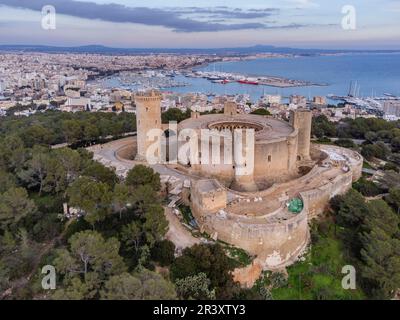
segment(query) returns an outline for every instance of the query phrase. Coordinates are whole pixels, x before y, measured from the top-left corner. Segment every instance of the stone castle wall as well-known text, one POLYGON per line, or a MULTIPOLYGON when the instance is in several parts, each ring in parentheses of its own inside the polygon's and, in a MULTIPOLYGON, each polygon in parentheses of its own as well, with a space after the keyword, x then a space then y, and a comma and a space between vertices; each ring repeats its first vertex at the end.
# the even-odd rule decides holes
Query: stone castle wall
POLYGON ((295 111, 291 111, 290 118, 290 124, 295 128, 299 130, 298 141, 298 154, 299 160, 310 160, 310 145, 311 135, 312 117, 312 113, 308 110, 302 110, 300 109, 295 111))
MULTIPOLYGON (((212 135, 220 141, 220 153, 215 155, 210 146, 207 160, 200 163, 191 163, 192 173, 200 176, 217 179, 222 181, 236 190, 254 192, 274 183, 292 179, 298 175, 297 165, 299 160, 310 159, 310 143, 304 143, 305 138, 310 135, 311 125, 311 112, 302 111, 293 113, 295 127, 284 121, 269 117, 250 115, 234 115, 230 113, 231 109, 226 108, 229 114, 214 116, 203 116, 197 119, 188 119, 179 124, 178 131, 182 133, 184 129, 194 129, 193 137, 201 137, 202 142, 206 142, 209 137, 203 137, 203 129, 211 129, 216 130, 212 135), (233 140, 238 138, 233 134, 235 129, 255 129, 255 141, 248 142, 245 133, 242 142, 243 148, 239 148, 239 142, 233 140), (251 152, 251 163, 243 165, 238 165, 235 159, 243 158, 244 154, 251 152), (224 151, 231 152, 228 163, 224 156, 224 151), (299 158, 299 151, 308 156, 299 158), (299 148, 300 131, 302 144, 299 148)), ((201 154, 204 159, 205 152, 201 152, 200 143, 194 143, 190 152, 195 155, 201 154)), ((184 140, 180 145, 186 144, 184 140)))
MULTIPOLYGON (((270 184, 281 179, 297 175, 297 129, 293 134, 285 138, 273 140, 266 142, 256 142, 254 149, 254 169, 251 177, 254 181, 258 181, 270 184)), ((246 176, 242 177, 236 175, 234 163, 224 163, 224 144, 222 139, 220 150, 220 157, 219 164, 212 164, 213 160, 211 157, 213 153, 210 146, 210 159, 207 164, 200 164, 192 165, 192 173, 209 178, 214 178, 222 181, 226 186, 236 179, 240 181, 238 178, 246 178, 246 176)))
MULTIPOLYGON (((291 263, 307 245, 308 237, 308 228, 307 207, 299 214, 284 222, 274 223, 270 223, 266 222, 266 216, 252 217, 251 219, 226 212, 222 212, 221 203, 218 204, 221 211, 211 212, 206 213, 198 202, 196 197, 192 199, 192 208, 193 214, 202 230, 208 233, 215 239, 217 238, 221 240, 244 249, 256 257, 264 269, 277 269, 291 263)), ((273 214, 279 215, 287 212, 286 207, 282 207, 273 214)))
POLYGON ((349 171, 337 176, 333 180, 326 183, 318 188, 303 192, 302 193, 303 198, 307 200, 309 205, 309 218, 313 218, 324 212, 329 201, 335 196, 344 194, 351 189, 353 183, 360 179, 362 175, 363 159, 361 155, 354 151, 345 148, 334 146, 319 146, 323 150, 333 150, 347 159, 342 163, 340 165, 349 167, 349 171))
POLYGON ((297 131, 292 136, 276 141, 272 141, 268 143, 256 143, 255 150, 255 160, 254 177, 256 180, 261 179, 273 181, 282 176, 286 176, 295 175, 297 171, 296 161, 298 141, 297 140, 297 131))
POLYGON ((205 186, 200 186, 200 183, 195 183, 192 185, 191 196, 192 205, 195 211, 202 214, 212 214, 222 209, 226 208, 227 204, 227 191, 215 180, 202 180, 207 184, 211 184, 209 191, 200 190, 205 186))
POLYGON ((315 217, 324 212, 329 202, 333 197, 337 195, 344 194, 351 188, 352 184, 353 173, 350 171, 338 176, 333 180, 329 182, 318 188, 306 191, 301 193, 303 200, 308 203, 308 213, 309 219, 315 218, 315 217))
MULTIPOLYGON (((229 212, 229 207, 226 200, 228 192, 237 196, 249 199, 256 197, 267 197, 283 186, 288 186, 311 179, 319 179, 322 170, 317 165, 306 175, 294 181, 274 186, 267 190, 254 193, 237 192, 219 187, 216 192, 203 192, 194 184, 192 191, 191 207, 194 215, 201 229, 213 237, 242 248, 257 257, 257 261, 266 269, 276 269, 293 263, 306 246, 309 239, 309 231, 308 222, 313 218, 324 212, 331 198, 337 195, 346 193, 352 187, 352 182, 358 179, 360 175, 363 161, 361 156, 357 153, 346 149, 333 147, 334 151, 348 157, 350 169, 346 172, 345 168, 341 169, 341 173, 328 180, 321 180, 321 184, 314 188, 298 192, 304 203, 303 211, 297 215, 289 214, 284 201, 278 209, 265 215, 260 214, 256 216, 237 215, 229 212), (286 217, 278 222, 272 222, 274 217, 286 217)), ((245 200, 242 205, 246 206, 245 200)))

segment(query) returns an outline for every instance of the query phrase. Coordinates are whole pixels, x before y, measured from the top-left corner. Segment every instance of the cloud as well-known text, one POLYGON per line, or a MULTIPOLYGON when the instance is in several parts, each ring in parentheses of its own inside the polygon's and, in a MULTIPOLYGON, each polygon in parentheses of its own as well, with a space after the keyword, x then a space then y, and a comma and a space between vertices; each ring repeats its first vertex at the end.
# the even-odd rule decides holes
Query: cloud
POLYGON ((215 17, 230 19, 250 19, 263 18, 268 17, 279 12, 279 9, 274 8, 258 9, 253 9, 245 10, 238 8, 233 8, 223 7, 219 6, 221 7, 207 8, 194 7, 176 8, 169 8, 168 10, 174 13, 179 14, 186 14, 190 15, 197 14, 206 14, 215 17))
MULTIPOLYGON (((56 9, 57 13, 76 17, 120 23, 133 23, 151 26, 162 26, 177 32, 204 32, 255 29, 261 29, 278 28, 259 21, 259 20, 278 13, 278 9, 271 8, 247 10, 222 6, 211 8, 190 7, 184 8, 167 8, 129 7, 124 5, 111 3, 109 4, 99 4, 92 2, 84 1, 62 0, 0 0, 0 5, 37 11, 41 11, 42 7, 46 5, 53 5, 56 9), (202 19, 196 18, 196 15, 202 15, 202 19), (236 20, 233 24, 232 20, 236 20)), ((289 25, 281 28, 289 28, 293 26, 289 25)))
POLYGON ((312 0, 286 0, 286 2, 287 2, 294 5, 296 8, 300 9, 304 8, 319 7, 319 4, 316 3, 312 0))

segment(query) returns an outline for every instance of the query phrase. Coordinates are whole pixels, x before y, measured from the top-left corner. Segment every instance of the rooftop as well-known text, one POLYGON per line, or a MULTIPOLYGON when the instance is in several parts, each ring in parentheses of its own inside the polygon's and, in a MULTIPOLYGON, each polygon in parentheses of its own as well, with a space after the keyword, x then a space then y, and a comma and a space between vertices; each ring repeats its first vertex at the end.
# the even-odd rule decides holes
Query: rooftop
POLYGON ((212 179, 207 179, 209 180, 200 180, 196 182, 197 189, 202 193, 207 193, 212 191, 216 191, 220 189, 220 185, 218 184, 216 180, 212 179))
POLYGON ((255 141, 271 140, 285 138, 293 133, 296 130, 287 122, 269 117, 247 114, 241 114, 229 116, 222 114, 213 114, 211 115, 204 115, 195 119, 191 118, 183 121, 178 125, 180 130, 189 128, 194 129, 206 129, 214 127, 218 124, 235 124, 242 125, 246 128, 247 124, 256 129, 255 136, 255 141))

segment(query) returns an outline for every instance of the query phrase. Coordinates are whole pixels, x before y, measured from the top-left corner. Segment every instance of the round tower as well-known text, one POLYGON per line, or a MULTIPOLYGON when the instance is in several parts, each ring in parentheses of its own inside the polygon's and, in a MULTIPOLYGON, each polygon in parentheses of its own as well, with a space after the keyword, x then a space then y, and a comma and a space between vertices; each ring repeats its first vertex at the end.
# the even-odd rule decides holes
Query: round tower
POLYGON ((237 114, 237 105, 236 103, 232 101, 229 101, 225 103, 224 108, 224 114, 229 116, 233 116, 237 114))
MULTIPOLYGON (((150 146, 153 146, 157 143, 159 143, 159 152, 161 149, 161 133, 156 133, 161 131, 162 126, 161 121, 161 103, 162 97, 159 92, 152 90, 150 91, 137 93, 134 98, 136 106, 137 135, 137 154, 136 159, 143 161, 147 160, 147 152, 150 146), (150 137, 148 135, 152 129, 153 130, 150 137), (154 137, 154 133, 157 137, 156 141, 154 137)), ((161 154, 154 154, 155 157, 159 157, 161 154)))
POLYGON ((298 109, 294 111, 291 111, 290 116, 290 123, 294 128, 298 130, 298 144, 297 161, 306 161, 311 160, 310 154, 311 136, 312 117, 312 113, 310 110, 302 109, 298 109))
POLYGON ((240 191, 249 192, 255 192, 259 190, 256 184, 254 179, 255 155, 255 150, 254 129, 250 129, 240 130, 239 132, 234 129, 233 148, 234 172, 234 179, 232 183, 232 188, 240 191), (246 130, 251 130, 250 132, 246 132, 246 130))

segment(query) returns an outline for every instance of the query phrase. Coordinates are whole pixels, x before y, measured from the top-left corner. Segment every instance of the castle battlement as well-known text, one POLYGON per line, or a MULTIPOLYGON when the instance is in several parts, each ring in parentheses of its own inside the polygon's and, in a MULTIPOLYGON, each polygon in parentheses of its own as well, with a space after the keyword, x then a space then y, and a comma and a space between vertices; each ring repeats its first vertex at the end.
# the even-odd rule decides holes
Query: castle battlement
POLYGON ((134 97, 135 101, 146 102, 158 101, 162 99, 162 96, 160 92, 153 90, 149 91, 143 92, 138 92, 134 97))

